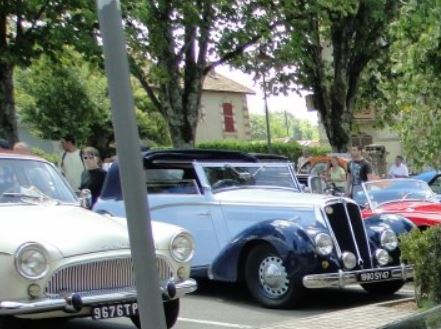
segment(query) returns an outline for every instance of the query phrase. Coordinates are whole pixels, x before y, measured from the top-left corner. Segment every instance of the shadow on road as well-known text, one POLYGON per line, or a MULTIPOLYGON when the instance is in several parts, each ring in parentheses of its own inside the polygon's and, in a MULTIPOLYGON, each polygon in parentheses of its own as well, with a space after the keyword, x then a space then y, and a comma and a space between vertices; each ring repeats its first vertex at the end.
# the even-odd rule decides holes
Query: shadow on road
MULTIPOLYGON (((301 306, 296 308, 304 310, 307 309, 312 311, 316 310, 327 311, 333 311, 348 308, 356 307, 370 304, 394 300, 411 296, 407 293, 401 292, 388 296, 378 296, 367 293, 361 287, 355 286, 349 288, 341 289, 325 289, 307 290, 304 301, 301 306)), ((244 284, 236 284, 222 283, 205 280, 198 280, 199 288, 193 295, 203 297, 221 299, 233 304, 247 304, 251 307, 262 307, 253 300, 244 284)))

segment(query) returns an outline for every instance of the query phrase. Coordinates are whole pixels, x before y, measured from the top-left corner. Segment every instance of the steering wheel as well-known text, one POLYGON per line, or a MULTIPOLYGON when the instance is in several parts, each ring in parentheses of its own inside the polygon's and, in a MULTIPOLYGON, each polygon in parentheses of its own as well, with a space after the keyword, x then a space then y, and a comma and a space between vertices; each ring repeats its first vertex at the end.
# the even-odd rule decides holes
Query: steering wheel
POLYGON ((218 189, 222 188, 236 185, 238 183, 235 180, 231 179, 223 179, 214 183, 212 186, 213 189, 218 189))

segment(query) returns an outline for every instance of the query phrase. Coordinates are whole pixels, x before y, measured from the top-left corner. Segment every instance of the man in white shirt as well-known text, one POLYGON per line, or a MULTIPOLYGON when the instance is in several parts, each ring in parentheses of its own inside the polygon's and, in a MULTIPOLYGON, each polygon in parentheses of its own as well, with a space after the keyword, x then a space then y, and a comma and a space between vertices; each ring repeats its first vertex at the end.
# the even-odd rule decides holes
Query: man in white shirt
POLYGON ((405 178, 409 177, 409 174, 407 166, 403 163, 403 157, 399 155, 398 155, 395 160, 395 164, 391 166, 391 167, 389 171, 389 177, 394 178, 405 178))
POLYGON ((66 135, 61 141, 61 146, 64 151, 61 156, 61 160, 59 164, 59 168, 71 186, 75 191, 78 190, 81 183, 81 175, 85 169, 83 161, 81 152, 76 146, 76 142, 74 137, 70 135, 66 135))

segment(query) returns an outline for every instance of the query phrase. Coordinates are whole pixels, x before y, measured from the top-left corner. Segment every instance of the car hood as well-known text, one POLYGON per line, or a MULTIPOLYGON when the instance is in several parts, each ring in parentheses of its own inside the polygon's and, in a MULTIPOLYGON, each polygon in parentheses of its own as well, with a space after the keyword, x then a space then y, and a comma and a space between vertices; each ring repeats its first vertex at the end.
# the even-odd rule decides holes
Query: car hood
POLYGON ((401 201, 396 202, 388 203, 381 206, 377 208, 372 212, 368 211, 370 210, 362 211, 366 214, 373 214, 390 213, 399 214, 412 220, 418 224, 422 220, 428 221, 432 221, 436 223, 441 223, 441 203, 429 202, 402 201, 401 201))
POLYGON ((248 204, 257 205, 255 204, 264 205, 301 206, 312 207, 316 205, 321 205, 330 198, 329 196, 316 194, 304 193, 296 192, 288 190, 268 187, 269 188, 242 188, 225 190, 214 194, 216 199, 221 203, 226 204, 248 204))
POLYGON ((19 245, 26 242, 37 242, 56 249, 65 257, 69 257, 89 253, 129 248, 128 234, 121 222, 79 207, 62 205, 56 206, 49 205, 45 206, 22 205, 18 206, 0 206, 0 252, 10 254, 14 253, 19 245))

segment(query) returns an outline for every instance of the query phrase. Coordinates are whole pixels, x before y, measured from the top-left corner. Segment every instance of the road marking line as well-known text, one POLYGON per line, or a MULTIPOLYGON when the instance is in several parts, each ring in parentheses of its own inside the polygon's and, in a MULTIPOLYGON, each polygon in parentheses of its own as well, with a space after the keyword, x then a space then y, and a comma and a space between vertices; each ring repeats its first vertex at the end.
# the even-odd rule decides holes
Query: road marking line
POLYGON ((235 324, 231 323, 219 322, 215 321, 211 321, 195 319, 184 318, 178 317, 178 321, 184 322, 188 322, 193 323, 210 325, 230 328, 245 329, 251 329, 254 327, 247 325, 235 324))

